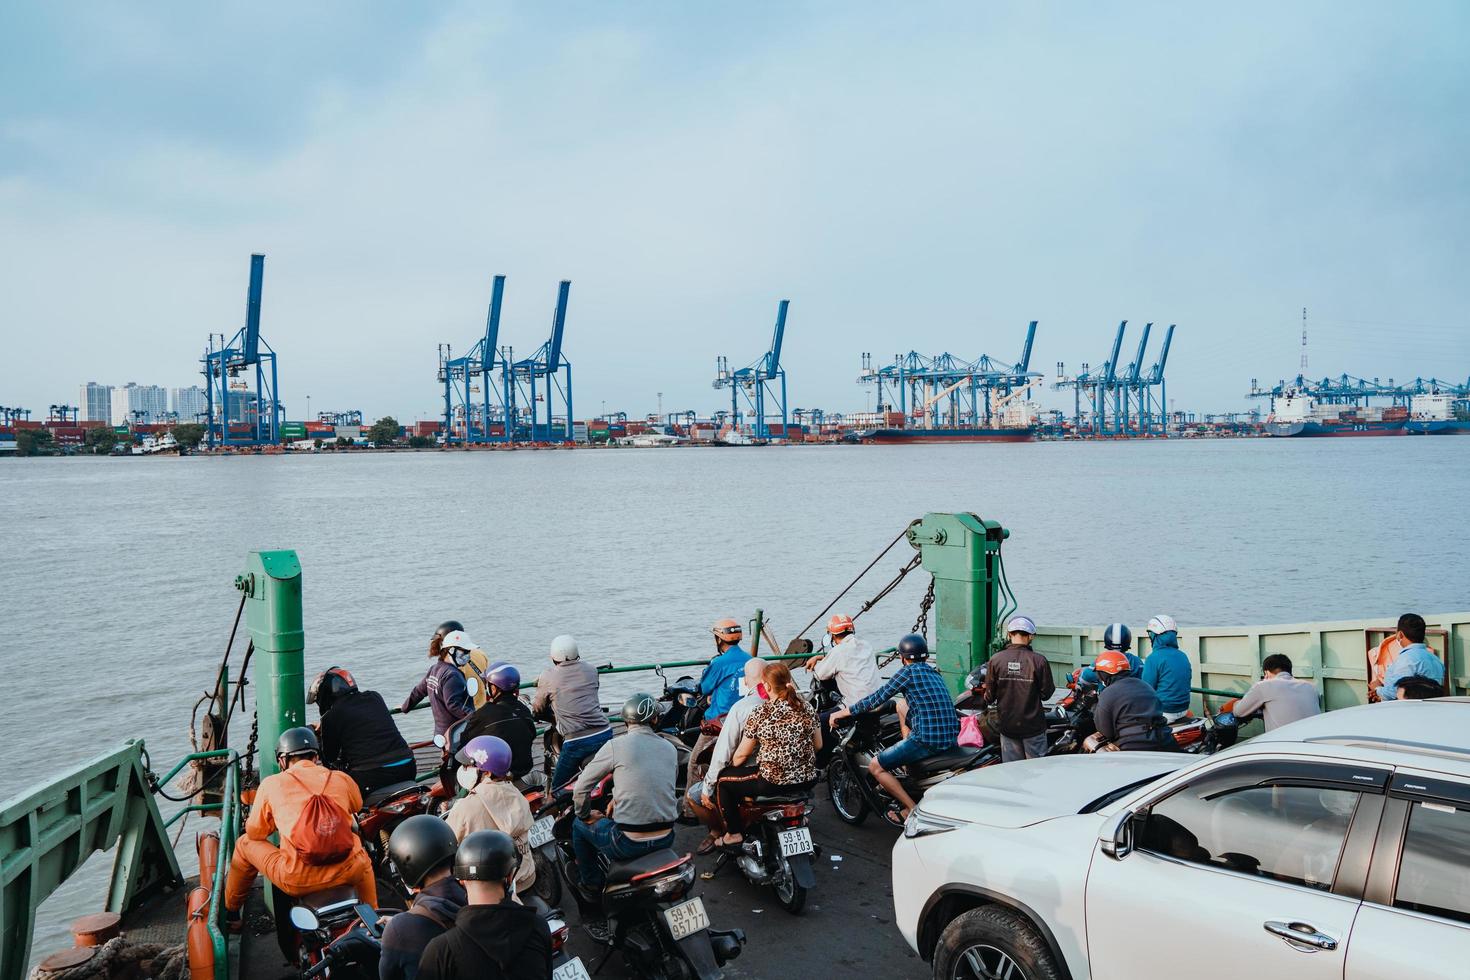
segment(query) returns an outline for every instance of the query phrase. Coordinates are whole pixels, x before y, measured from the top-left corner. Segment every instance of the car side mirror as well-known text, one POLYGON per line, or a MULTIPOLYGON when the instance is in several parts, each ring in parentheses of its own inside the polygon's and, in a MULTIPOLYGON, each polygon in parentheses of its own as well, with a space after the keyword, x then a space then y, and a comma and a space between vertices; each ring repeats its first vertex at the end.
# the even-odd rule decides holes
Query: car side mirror
POLYGON ((1135 834, 1147 819, 1148 813, 1146 809, 1134 811, 1123 811, 1113 817, 1105 827, 1100 838, 1100 846, 1103 853, 1114 860, 1122 860, 1133 850, 1135 834))
POLYGON ((293 906, 289 914, 290 921, 294 927, 303 932, 311 932, 317 930, 320 925, 318 918, 312 910, 303 906, 293 906))

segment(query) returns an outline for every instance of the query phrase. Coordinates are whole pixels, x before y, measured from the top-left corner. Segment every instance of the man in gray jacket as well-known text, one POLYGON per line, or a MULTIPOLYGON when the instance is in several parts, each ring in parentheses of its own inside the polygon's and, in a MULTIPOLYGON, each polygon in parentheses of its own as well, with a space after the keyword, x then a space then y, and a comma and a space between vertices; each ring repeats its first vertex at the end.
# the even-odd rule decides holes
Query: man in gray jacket
POLYGON ((604 745, 582 771, 574 790, 574 803, 580 819, 574 821, 572 837, 580 881, 590 900, 596 900, 606 880, 597 860, 599 853, 614 861, 634 858, 671 845, 677 809, 676 786, 678 762, 675 747, 650 727, 660 714, 657 701, 651 694, 639 693, 625 701, 621 714, 628 731, 604 745), (601 798, 588 807, 589 792, 610 773, 614 778, 611 803, 601 798))
POLYGON ((612 731, 599 700, 599 676, 596 667, 581 660, 575 639, 568 635, 560 635, 551 640, 550 657, 553 667, 540 675, 532 705, 533 714, 542 718, 550 707, 557 731, 562 736, 562 744, 551 778, 551 787, 556 791, 567 785, 584 762, 598 752, 612 737, 612 731))

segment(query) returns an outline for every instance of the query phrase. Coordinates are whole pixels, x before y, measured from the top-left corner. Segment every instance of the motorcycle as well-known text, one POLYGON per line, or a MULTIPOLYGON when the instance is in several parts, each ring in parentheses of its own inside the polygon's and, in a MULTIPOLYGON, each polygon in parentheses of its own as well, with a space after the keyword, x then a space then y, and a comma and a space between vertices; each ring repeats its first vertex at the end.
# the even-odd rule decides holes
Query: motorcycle
POLYGON ((350 887, 340 886, 302 896, 290 910, 289 921, 295 932, 295 958, 303 980, 320 976, 374 980, 378 977, 383 922, 371 906, 359 900, 350 887))
MULTIPOLYGON (((1236 743, 1239 732, 1239 722, 1231 712, 1222 712, 1216 715, 1201 717, 1188 716, 1168 724, 1178 750, 1186 753, 1210 755, 1236 743)), ((1095 731, 1082 741, 1080 751, 1086 753, 1119 751, 1116 744, 1105 739, 1100 732, 1095 731)))
POLYGON ((745 841, 740 851, 722 850, 710 871, 700 876, 706 880, 713 879, 726 864, 733 862, 747 880, 756 885, 771 885, 782 908, 795 915, 803 910, 809 890, 816 886, 813 861, 820 853, 820 848, 813 842, 808 824, 808 818, 813 809, 808 794, 798 795, 764 796, 741 802, 740 808, 746 829, 745 841))
POLYGON ((377 883, 380 903, 386 908, 407 908, 409 895, 402 887, 392 869, 388 857, 388 842, 392 832, 401 822, 412 816, 429 811, 429 791, 417 782, 405 781, 376 789, 365 795, 363 805, 356 818, 360 838, 372 862, 377 883))
POLYGON ((571 797, 567 795, 557 797, 544 782, 538 772, 527 776, 523 794, 532 813, 533 823, 528 839, 536 869, 536 878, 530 893, 554 908, 560 903, 562 896, 562 875, 560 865, 560 854, 555 841, 555 823, 562 810, 571 807, 571 797))
MULTIPOLYGON (((680 855, 668 847, 627 861, 609 862, 602 854, 597 857, 606 879, 601 894, 588 895, 576 877, 576 860, 572 845, 572 825, 579 815, 567 806, 557 817, 555 831, 562 858, 560 865, 584 915, 601 913, 608 921, 607 954, 592 971, 595 975, 614 953, 620 953, 629 972, 646 980, 722 980, 722 966, 739 955, 746 938, 742 930, 714 930, 701 897, 689 894, 697 876, 692 855, 680 855)), ((590 791, 585 811, 604 810, 611 797, 611 775, 590 791)))
MULTIPOLYGON (((898 743, 902 736, 897 716, 879 710, 845 718, 827 769, 828 790, 833 807, 840 819, 853 826, 861 824, 870 812, 877 812, 896 827, 898 823, 889 815, 897 810, 898 804, 868 771, 869 762, 887 746, 898 743)), ((907 793, 917 802, 927 789, 957 774, 997 763, 1001 760, 998 744, 990 743, 978 748, 958 746, 894 771, 907 793)))

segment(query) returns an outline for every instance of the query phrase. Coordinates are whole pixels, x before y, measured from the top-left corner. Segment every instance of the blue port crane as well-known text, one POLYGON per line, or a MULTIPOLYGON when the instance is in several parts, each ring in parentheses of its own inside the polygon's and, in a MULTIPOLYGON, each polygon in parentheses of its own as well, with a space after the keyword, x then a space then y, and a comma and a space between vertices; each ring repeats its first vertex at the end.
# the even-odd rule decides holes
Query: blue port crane
POLYGON ((1041 376, 1029 366, 1038 321, 1030 321, 1019 359, 1012 365, 985 354, 971 362, 948 352, 928 357, 914 351, 894 357, 892 363, 874 367, 871 353, 863 353, 859 383, 875 384, 878 412, 898 410, 907 424, 914 423, 928 427, 993 426, 1000 402, 1041 376))
POLYGON ((1068 377, 1063 363, 1058 362, 1055 388, 1074 390, 1073 431, 1078 434, 1105 435, 1166 435, 1168 419, 1165 372, 1176 324, 1167 328, 1158 358, 1145 374, 1144 367, 1148 342, 1152 333, 1152 323, 1145 323, 1134 358, 1125 366, 1121 364, 1122 348, 1128 320, 1119 323, 1108 357, 1097 370, 1084 361, 1078 374, 1068 377), (1083 425, 1083 403, 1088 405, 1088 426, 1083 425))
MULTIPOLYGON (((504 360, 498 347, 499 329, 505 281, 505 275, 495 275, 484 334, 471 348, 468 354, 455 358, 449 345, 440 345, 438 379, 443 387, 444 410, 443 439, 446 444, 492 442, 492 423, 497 411, 503 423, 506 417, 507 386, 504 377, 504 360)), ((502 425, 500 441, 510 441, 510 425, 502 425)))
POLYGON ((742 414, 741 408, 742 398, 750 413, 750 434, 754 439, 767 440, 771 437, 767 419, 767 398, 773 402, 781 423, 781 434, 785 436, 788 422, 787 401, 787 376, 780 360, 790 300, 783 299, 779 302, 777 316, 770 348, 763 356, 749 366, 730 371, 726 355, 717 357, 717 373, 712 385, 714 389, 730 388, 729 421, 736 429, 740 429, 742 414))
POLYGON ((1291 380, 1281 379, 1271 388, 1263 388, 1252 378, 1248 397, 1273 399, 1288 396, 1307 397, 1321 404, 1351 407, 1366 407, 1373 398, 1393 399, 1397 388, 1391 378, 1387 384, 1350 375, 1345 373, 1333 378, 1309 379, 1300 374, 1291 380))
POLYGON ((344 412, 322 411, 317 414, 317 422, 337 426, 361 426, 363 422, 363 414, 361 410, 349 410, 344 412))
POLYGON ((280 441, 281 404, 279 398, 276 354, 262 336, 260 328, 265 255, 251 254, 245 323, 227 344, 223 334, 211 335, 207 350, 201 360, 206 392, 206 443, 212 448, 274 444, 280 441), (252 369, 254 374, 254 388, 246 381, 238 380, 241 374, 252 369))
POLYGON ((78 419, 79 408, 65 404, 53 404, 48 407, 47 424, 74 425, 78 419))
POLYGON ((16 422, 29 420, 31 413, 30 409, 15 407, 0 406, 0 426, 8 427, 13 426, 16 422))
POLYGON ((571 364, 562 351, 571 281, 562 280, 559 285, 550 336, 529 358, 518 360, 507 354, 506 387, 507 439, 513 427, 532 442, 573 441, 573 404, 571 364), (518 406, 523 396, 526 400, 529 425, 522 429, 518 406), (558 400, 564 414, 559 425, 555 415, 558 400))

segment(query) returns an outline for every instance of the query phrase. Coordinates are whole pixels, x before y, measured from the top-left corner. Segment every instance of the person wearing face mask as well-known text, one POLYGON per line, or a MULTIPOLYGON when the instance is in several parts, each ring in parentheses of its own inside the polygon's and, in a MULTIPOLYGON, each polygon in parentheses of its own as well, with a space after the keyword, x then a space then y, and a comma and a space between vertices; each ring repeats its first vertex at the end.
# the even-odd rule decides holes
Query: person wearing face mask
POLYGON ((761 659, 753 657, 747 660, 738 687, 741 697, 730 709, 713 749, 713 753, 703 781, 694 783, 688 791, 687 800, 696 817, 710 830, 697 849, 698 854, 711 853, 725 829, 715 799, 716 782, 740 744, 746 722, 752 712, 769 696, 760 680, 766 664, 761 659))
POLYGON ((531 811, 523 794, 512 783, 512 750, 505 740, 495 736, 483 735, 469 740, 456 755, 458 784, 469 793, 457 801, 445 819, 460 841, 480 830, 499 830, 513 838, 521 859, 514 883, 517 891, 523 892, 534 885, 536 874, 529 844, 529 835, 533 822, 531 811))
POLYGON ((455 621, 447 621, 438 627, 429 645, 429 656, 435 661, 425 676, 413 689, 399 709, 407 714, 428 696, 434 719, 434 735, 442 735, 454 723, 467 716, 474 710, 474 703, 469 693, 460 667, 463 662, 468 662, 469 653, 476 647, 464 634, 462 625, 455 621))

